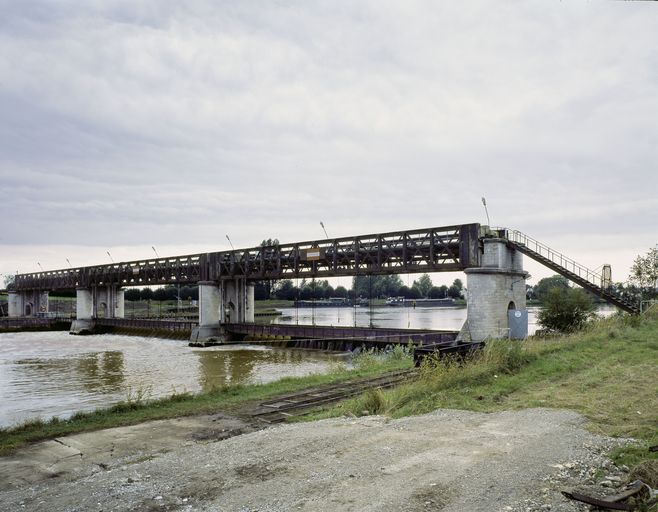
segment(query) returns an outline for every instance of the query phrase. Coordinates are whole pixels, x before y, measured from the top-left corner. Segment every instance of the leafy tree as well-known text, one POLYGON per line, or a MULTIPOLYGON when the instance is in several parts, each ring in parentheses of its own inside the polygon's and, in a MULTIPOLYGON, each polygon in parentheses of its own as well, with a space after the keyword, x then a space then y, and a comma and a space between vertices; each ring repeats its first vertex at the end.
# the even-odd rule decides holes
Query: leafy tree
POLYGON ((327 283, 327 286, 324 287, 324 295, 326 299, 333 297, 335 297, 335 292, 334 287, 327 283))
POLYGON ((153 294, 154 294, 153 290, 149 288, 143 288, 140 292, 140 300, 148 300, 153 298, 153 294))
POLYGON ((433 285, 430 277, 427 273, 420 275, 419 279, 414 281, 413 287, 417 288, 419 293, 420 293, 421 297, 427 297, 433 285))
POLYGON ((298 288, 294 286, 293 281, 288 279, 284 279, 286 280, 279 281, 276 286, 274 291, 274 295, 277 299, 284 300, 292 300, 296 299, 299 292, 298 288))
POLYGON ((644 256, 638 255, 630 269, 629 281, 645 291, 645 295, 654 295, 658 286, 658 248, 653 248, 644 256))
POLYGON ((447 295, 452 298, 455 299, 461 298, 462 294, 461 290, 456 286, 454 284, 449 287, 447 291, 447 295))
POLYGON ((448 289, 447 286, 444 285, 440 287, 434 286, 430 289, 429 296, 429 298, 437 299, 438 298, 446 298, 448 289))
POLYGON ((348 290, 343 286, 337 286, 334 292, 335 296, 338 297, 347 298, 348 296, 348 290))
POLYGON ((269 281, 256 281, 254 284, 254 300, 266 300, 270 298, 270 290, 269 281))
POLYGON ((548 290, 544 303, 544 306, 538 315, 538 321, 542 327, 551 331, 564 332, 566 333, 575 331, 582 328, 595 314, 595 307, 590 297, 580 289, 576 288, 568 288, 554 287, 548 290))
POLYGON ((457 288, 460 292, 463 292, 463 282, 461 281, 462 280, 458 278, 453 281, 453 286, 457 288))
POLYGON ((4 278, 4 285, 6 289, 10 289, 14 283, 15 281, 15 275, 7 274, 4 278))
POLYGON ((125 300, 134 301, 140 300, 140 290, 136 288, 129 288, 131 289, 126 289, 125 294, 124 296, 125 300))
POLYGON ((403 283, 398 275, 362 275, 353 277, 352 289, 356 297, 370 297, 372 293, 373 298, 379 297, 396 296, 403 283))
POLYGON ((548 296, 549 290, 553 288, 557 288, 561 290, 566 290, 570 289, 569 282, 565 277, 558 275, 554 275, 554 276, 546 278, 540 280, 534 288, 534 294, 536 298, 542 302, 546 301, 548 296))
POLYGON ((181 300, 198 300, 198 286, 182 286, 180 290, 180 296, 181 300))
POLYGON ((420 298, 420 294, 417 288, 409 288, 408 286, 404 285, 398 290, 398 295, 408 299, 416 299, 420 298))
POLYGON ((318 281, 312 280, 310 283, 305 281, 302 282, 299 293, 299 298, 302 300, 319 300, 333 296, 334 291, 327 280, 322 280, 318 281))
POLYGON ((175 300, 177 296, 177 287, 173 286, 166 286, 155 289, 153 293, 153 299, 158 301, 169 300, 175 300))

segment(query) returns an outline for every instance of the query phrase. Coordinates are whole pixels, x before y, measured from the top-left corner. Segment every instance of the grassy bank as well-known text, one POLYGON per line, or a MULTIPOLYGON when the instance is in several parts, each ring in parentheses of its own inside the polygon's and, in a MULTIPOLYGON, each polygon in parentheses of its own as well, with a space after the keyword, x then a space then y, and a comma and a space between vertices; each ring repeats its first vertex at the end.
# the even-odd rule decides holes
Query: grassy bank
MULTIPOLYGON (((641 441, 637 447, 620 449, 613 456, 621 463, 631 465, 645 459, 658 458, 658 452, 649 452, 648 447, 658 444, 658 382, 656 376, 658 365, 658 307, 641 317, 617 316, 595 322, 584 331, 568 336, 545 339, 531 339, 524 342, 492 342, 472 360, 464 364, 453 361, 432 361, 422 367, 418 378, 410 384, 386 391, 372 391, 323 412, 313 418, 342 415, 385 414, 395 417, 424 413, 439 408, 452 408, 486 412, 533 407, 567 408, 580 412, 589 420, 589 428, 598 433, 615 436, 633 437, 641 441)), ((234 411, 250 402, 318 385, 379 374, 411 365, 411 361, 398 350, 384 360, 365 353, 358 360, 356 369, 351 372, 339 367, 329 374, 287 379, 264 385, 228 387, 199 394, 180 394, 161 400, 145 401, 138 396, 130 397, 116 406, 88 413, 80 413, 67 420, 36 421, 11 429, 0 430, 0 453, 40 440, 73 433, 139 423, 144 421, 215 412, 219 410, 234 411)))
POLYGON ((179 393, 166 398, 154 400, 147 400, 138 391, 114 406, 89 412, 80 412, 65 420, 54 418, 46 421, 42 420, 31 421, 13 428, 0 429, 0 455, 34 442, 70 434, 141 423, 146 421, 202 414, 208 414, 220 411, 235 411, 253 402, 319 385, 339 382, 356 378, 373 376, 411 366, 411 359, 399 350, 395 350, 386 356, 376 357, 368 353, 354 358, 354 368, 348 371, 343 364, 338 363, 326 374, 295 378, 285 378, 275 382, 261 385, 229 386, 197 394, 179 393))
POLYGON ((569 336, 549 339, 532 339, 522 343, 504 341, 488 343, 487 349, 465 365, 454 361, 431 361, 423 366, 420 377, 412 383, 387 391, 375 390, 313 417, 327 417, 348 414, 382 414, 399 417, 428 412, 438 408, 462 409, 486 412, 533 407, 571 408, 589 419, 588 427, 594 432, 612 436, 633 437, 643 442, 637 448, 619 450, 613 455, 620 463, 633 464, 643 459, 658 458, 658 453, 648 451, 648 447, 658 443, 658 311, 655 307, 643 317, 617 316, 596 322, 583 331, 569 336))
POLYGON ((589 419, 589 429, 601 434, 637 438, 643 442, 640 447, 620 450, 613 455, 622 463, 632 464, 646 458, 658 458, 658 453, 648 451, 649 446, 658 444, 658 308, 641 317, 617 316, 596 322, 583 331, 569 336, 549 339, 531 339, 523 343, 502 341, 488 344, 488 348, 466 364, 448 361, 433 361, 423 366, 420 378, 410 384, 387 391, 371 391, 357 398, 340 404, 314 418, 350 414, 384 414, 395 417, 424 413, 439 408, 451 408, 478 411, 493 411, 537 407, 565 408, 577 411, 589 419))

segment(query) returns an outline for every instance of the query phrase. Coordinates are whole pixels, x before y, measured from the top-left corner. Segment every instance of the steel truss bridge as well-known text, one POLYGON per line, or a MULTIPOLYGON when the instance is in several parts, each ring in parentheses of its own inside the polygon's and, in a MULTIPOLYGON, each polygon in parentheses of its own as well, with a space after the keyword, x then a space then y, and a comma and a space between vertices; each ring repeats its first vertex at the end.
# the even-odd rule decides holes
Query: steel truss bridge
POLYGON ((449 271, 459 271, 480 265, 479 237, 480 224, 468 224, 346 237, 180 256, 140 260, 102 265, 46 271, 17 275, 13 289, 17 291, 43 290, 50 291, 107 285, 134 286, 177 284, 194 284, 200 281, 217 281, 225 279, 244 278, 251 281, 342 276, 401 274, 449 271))
POLYGON ((337 238, 171 257, 140 260, 16 275, 13 291, 50 291, 111 285, 120 287, 177 284, 195 284, 201 281, 217 281, 240 278, 250 281, 341 276, 380 275, 458 271, 481 266, 481 237, 488 236, 505 239, 508 246, 528 256, 625 311, 635 314, 640 313, 637 305, 615 294, 602 274, 592 271, 545 245, 518 231, 501 228, 492 230, 477 223, 337 238))

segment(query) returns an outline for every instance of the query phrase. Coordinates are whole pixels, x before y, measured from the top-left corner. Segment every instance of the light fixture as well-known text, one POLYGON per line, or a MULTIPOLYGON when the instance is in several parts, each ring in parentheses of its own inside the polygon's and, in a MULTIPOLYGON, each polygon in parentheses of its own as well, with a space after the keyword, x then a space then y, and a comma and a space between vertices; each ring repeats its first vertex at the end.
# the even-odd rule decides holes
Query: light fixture
POLYGON ((488 225, 491 226, 490 220, 488 212, 487 205, 485 197, 482 197, 482 203, 485 209, 485 211, 487 218, 488 225))
POLYGON ((328 235, 323 222, 321 221, 320 220, 320 224, 324 232, 327 239, 329 239, 328 235))

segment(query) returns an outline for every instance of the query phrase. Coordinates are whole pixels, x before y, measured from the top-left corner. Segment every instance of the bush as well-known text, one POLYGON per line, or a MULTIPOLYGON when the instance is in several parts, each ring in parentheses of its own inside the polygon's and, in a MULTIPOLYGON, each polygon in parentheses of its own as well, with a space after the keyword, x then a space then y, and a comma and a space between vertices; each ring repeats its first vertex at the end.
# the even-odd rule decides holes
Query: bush
POLYGON ((570 289, 552 288, 547 293, 543 309, 539 312, 538 319, 541 326, 547 330, 565 333, 573 332, 583 328, 586 324, 595 314, 595 307, 590 297, 580 289, 568 288, 570 289))

